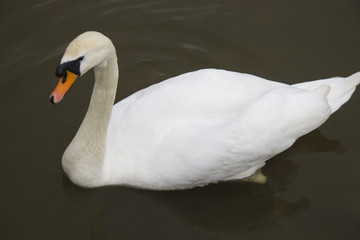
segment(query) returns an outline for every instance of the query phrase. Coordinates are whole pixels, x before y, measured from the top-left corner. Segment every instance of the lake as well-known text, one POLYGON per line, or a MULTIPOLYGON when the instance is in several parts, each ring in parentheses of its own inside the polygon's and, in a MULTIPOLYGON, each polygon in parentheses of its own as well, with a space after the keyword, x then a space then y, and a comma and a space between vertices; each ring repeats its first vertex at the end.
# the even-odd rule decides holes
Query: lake
POLYGON ((0 66, 1 143, 0 180, 0 239, 194 239, 198 240, 267 239, 348 239, 360 239, 360 149, 359 145, 360 127, 360 90, 356 91, 351 100, 338 111, 320 128, 301 138, 290 149, 268 161, 263 170, 269 181, 264 185, 242 182, 228 182, 185 191, 156 192, 119 187, 110 187, 88 190, 73 185, 64 174, 61 165, 62 154, 78 129, 87 109, 94 81, 93 73, 89 72, 78 81, 60 104, 53 106, 48 99, 58 80, 54 72, 68 43, 79 34, 88 30, 99 31, 111 38, 117 49, 120 77, 116 101, 150 85, 179 74, 203 68, 216 68, 249 73, 288 84, 336 76, 348 76, 360 70, 360 2, 356 0, 311 0, 295 1, 277 0, 271 1, 237 0, 160 0, 156 1, 134 0, 75 1, 63 0, 31 0, 15 1, 3 0, 0 4, 0 55, 2 60, 0 66))

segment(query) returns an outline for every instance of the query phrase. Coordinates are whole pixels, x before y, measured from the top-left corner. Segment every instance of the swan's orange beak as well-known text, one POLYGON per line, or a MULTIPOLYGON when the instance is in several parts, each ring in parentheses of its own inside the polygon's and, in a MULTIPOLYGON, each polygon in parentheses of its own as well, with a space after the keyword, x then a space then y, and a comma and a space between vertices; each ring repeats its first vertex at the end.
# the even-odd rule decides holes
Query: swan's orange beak
POLYGON ((59 103, 78 77, 80 77, 78 75, 66 70, 66 74, 62 77, 60 78, 58 83, 54 90, 53 91, 50 96, 50 99, 51 103, 55 104, 59 103))

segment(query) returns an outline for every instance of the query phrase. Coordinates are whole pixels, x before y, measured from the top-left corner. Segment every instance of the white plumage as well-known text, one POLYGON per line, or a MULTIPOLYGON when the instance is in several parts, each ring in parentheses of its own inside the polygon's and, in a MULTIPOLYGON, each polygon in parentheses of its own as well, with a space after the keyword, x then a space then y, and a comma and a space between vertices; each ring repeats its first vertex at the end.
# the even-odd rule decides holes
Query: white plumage
POLYGON ((350 98, 360 80, 360 74, 355 74, 347 78, 334 78, 290 85, 266 80, 252 75, 213 69, 206 69, 184 74, 164 81, 137 92, 112 106, 115 95, 118 74, 115 50, 110 40, 98 32, 86 32, 75 39, 68 47, 61 62, 65 63, 84 56, 80 66, 81 75, 95 66, 95 86, 88 112, 77 134, 63 156, 63 168, 72 181, 81 186, 92 187, 107 185, 124 185, 155 190, 185 189, 225 180, 243 179, 253 174, 264 165, 265 161, 288 148, 300 137, 319 127, 328 117, 350 98))

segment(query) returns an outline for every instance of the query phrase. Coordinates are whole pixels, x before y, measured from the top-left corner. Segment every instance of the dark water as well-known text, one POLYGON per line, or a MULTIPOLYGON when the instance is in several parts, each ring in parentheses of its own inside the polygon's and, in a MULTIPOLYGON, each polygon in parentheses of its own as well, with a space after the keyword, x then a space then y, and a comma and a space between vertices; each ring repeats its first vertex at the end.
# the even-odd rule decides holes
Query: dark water
POLYGON ((356 0, 310 0, 294 1, 214 0, 150 1, 140 0, 116 1, 30 0, 16 1, 2 0, 0 4, 0 103, 1 107, 0 216, 0 239, 239 239, 360 239, 360 149, 359 145, 360 125, 360 91, 356 92, 351 100, 319 129, 302 138, 289 150, 269 161, 263 170, 269 181, 264 185, 237 182, 219 184, 187 191, 169 192, 154 192, 116 187, 88 190, 80 189, 68 181, 61 168, 61 156, 79 126, 87 108, 93 83, 93 74, 89 73, 76 84, 60 105, 52 106, 47 99, 57 82, 54 71, 66 45, 76 36, 86 30, 97 30, 109 36, 117 47, 121 76, 117 96, 118 101, 133 92, 174 75, 206 67, 213 67, 255 74, 270 79, 291 83, 339 75, 346 76, 360 70, 360 2, 356 0))

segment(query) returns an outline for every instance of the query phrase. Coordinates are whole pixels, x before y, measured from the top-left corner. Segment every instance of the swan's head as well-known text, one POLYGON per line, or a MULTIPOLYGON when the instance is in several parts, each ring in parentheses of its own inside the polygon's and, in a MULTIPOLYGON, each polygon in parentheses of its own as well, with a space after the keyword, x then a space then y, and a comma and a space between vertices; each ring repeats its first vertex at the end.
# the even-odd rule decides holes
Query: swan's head
POLYGON ((84 74, 92 68, 100 65, 106 65, 109 57, 111 57, 115 49, 110 39, 98 32, 85 32, 74 39, 68 46, 55 72, 56 76, 60 78, 56 87, 50 96, 50 101, 55 104, 61 101, 66 93, 70 88, 77 78, 84 74))

